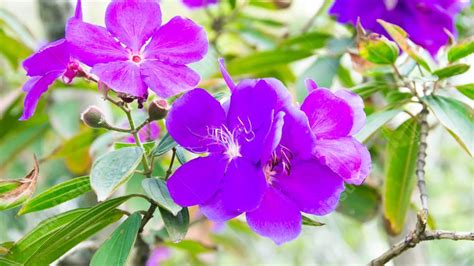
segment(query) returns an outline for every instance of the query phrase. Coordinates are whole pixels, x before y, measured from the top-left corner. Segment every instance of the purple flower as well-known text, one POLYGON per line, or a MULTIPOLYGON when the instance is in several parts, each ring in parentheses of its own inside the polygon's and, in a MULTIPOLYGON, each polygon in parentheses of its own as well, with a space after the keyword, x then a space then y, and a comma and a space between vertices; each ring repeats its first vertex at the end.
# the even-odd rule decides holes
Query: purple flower
POLYGON ((160 266, 162 263, 163 262, 167 260, 171 257, 171 253, 169 248, 165 247, 156 247, 152 252, 146 264, 146 266, 160 266))
POLYGON ((188 90, 195 87, 200 79, 199 75, 185 65, 201 60, 207 52, 208 46, 206 34, 203 28, 197 25, 192 21, 178 16, 173 18, 167 23, 161 26, 161 12, 159 3, 155 0, 142 1, 134 0, 121 1, 117 0, 111 2, 107 8, 105 20, 106 28, 94 25, 77 20, 69 20, 66 31, 66 37, 73 47, 73 53, 83 63, 92 67, 91 72, 99 77, 99 79, 115 91, 129 97, 133 97, 143 101, 148 97, 148 87, 163 99, 188 90))
POLYGON ((219 1, 217 0, 183 0, 183 4, 187 6, 187 7, 192 9, 197 8, 202 8, 212 4, 215 4, 219 1))
POLYGON ((454 33, 455 29, 454 17, 461 9, 466 2, 465 0, 380 0, 337 0, 330 10, 330 14, 336 15, 339 22, 356 24, 358 16, 361 22, 364 27, 380 34, 386 34, 385 30, 377 23, 376 19, 382 19, 400 26, 405 29, 415 43, 427 49, 432 55, 436 54, 440 47, 446 44, 448 40, 448 35, 444 32, 444 28, 454 33))
POLYGON ((181 145, 187 149, 196 152, 209 152, 208 157, 199 157, 180 167, 169 179, 168 187, 175 202, 183 206, 199 205, 203 214, 210 219, 218 222, 227 220, 246 212, 247 220, 252 230, 280 244, 297 237, 301 230, 302 217, 300 212, 324 215, 335 209, 340 194, 344 189, 344 180, 313 157, 315 138, 310 129, 306 115, 291 104, 291 96, 283 85, 275 79, 243 80, 235 86, 228 74, 222 66, 224 78, 232 92, 229 102, 221 104, 208 93, 201 89, 196 89, 187 93, 174 103, 167 120, 167 127, 171 136, 181 145))
MULTIPOLYGON (((26 92, 23 113, 19 120, 27 120, 33 115, 35 111, 40 98, 48 89, 48 88, 57 78, 62 77, 63 82, 67 84, 71 83, 74 78, 81 70, 78 61, 73 58, 70 53, 70 48, 68 43, 65 39, 61 39, 54 42, 47 44, 34 54, 27 58, 23 63, 23 67, 30 78, 24 85, 22 89, 26 92)), ((81 1, 79 0, 76 7, 75 19, 80 20, 82 19, 81 1)))
MULTIPOLYGON (((158 139, 160 133, 160 129, 156 122, 151 122, 139 130, 138 134, 141 142, 150 142, 155 140, 158 139)), ((135 139, 133 136, 129 136, 124 140, 128 143, 135 143, 135 139)))
POLYGON ((316 138, 316 145, 313 153, 322 163, 326 165, 343 178, 345 182, 358 185, 362 183, 369 173, 371 166, 371 159, 370 154, 365 146, 358 142, 352 135, 356 134, 364 126, 366 118, 363 108, 364 104, 362 100, 358 95, 347 90, 339 90, 334 93, 325 88, 318 88, 315 82, 311 80, 307 80, 307 86, 310 93, 304 101, 301 108, 306 114, 309 120, 310 127, 316 138))

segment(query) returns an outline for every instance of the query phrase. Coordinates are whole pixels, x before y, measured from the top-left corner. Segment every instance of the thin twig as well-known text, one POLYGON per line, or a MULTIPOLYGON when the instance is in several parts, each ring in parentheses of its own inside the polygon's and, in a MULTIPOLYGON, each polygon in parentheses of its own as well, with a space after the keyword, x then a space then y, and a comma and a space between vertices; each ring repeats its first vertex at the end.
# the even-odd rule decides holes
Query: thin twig
POLYGON ((176 148, 175 146, 172 150, 172 155, 170 164, 166 173, 165 180, 167 180, 170 176, 172 174, 172 170, 176 155, 176 148))
POLYGON ((426 163, 426 159, 427 153, 426 154, 427 144, 427 138, 429 130, 429 126, 427 121, 428 111, 426 105, 423 105, 423 108, 419 116, 420 132, 419 148, 417 156, 416 167, 417 185, 419 190, 420 196, 421 205, 424 213, 424 223, 426 223, 428 216, 428 197, 426 189, 425 172, 424 168, 426 163))

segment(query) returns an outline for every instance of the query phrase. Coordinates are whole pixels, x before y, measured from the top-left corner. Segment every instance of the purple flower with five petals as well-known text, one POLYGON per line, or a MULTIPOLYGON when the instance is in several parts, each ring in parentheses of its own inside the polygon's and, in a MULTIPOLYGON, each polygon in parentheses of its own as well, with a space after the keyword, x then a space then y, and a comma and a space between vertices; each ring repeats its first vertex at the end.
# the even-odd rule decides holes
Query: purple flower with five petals
POLYGON ((358 18, 360 18, 362 25, 366 28, 381 34, 386 34, 385 30, 377 23, 377 19, 382 19, 400 26, 405 29, 415 43, 427 49, 434 56, 440 48, 448 42, 448 36, 444 31, 445 28, 451 32, 455 32, 455 25, 454 18, 468 1, 464 0, 336 0, 334 4, 330 10, 330 14, 336 15, 339 22, 356 24, 358 18))
POLYGON ((203 28, 199 26, 192 21, 178 16, 171 19, 168 23, 161 25, 161 12, 159 3, 155 0, 140 1, 136 0, 114 0, 107 6, 105 22, 106 28, 86 23, 80 20, 69 20, 66 31, 66 39, 70 42, 73 49, 73 54, 83 63, 92 67, 91 73, 97 75, 102 82, 115 91, 125 96, 139 99, 140 102, 146 100, 149 88, 162 98, 167 98, 195 87, 200 79, 199 75, 186 65, 201 60, 207 52, 208 46, 207 36, 203 28))
POLYGON ((199 8, 207 7, 209 5, 215 4, 219 1, 217 0, 183 0, 183 4, 192 9, 199 8))
POLYGON ((306 114, 309 120, 310 127, 316 138, 316 143, 313 153, 320 161, 342 177, 347 183, 359 185, 363 182, 370 172, 371 166, 371 159, 370 154, 365 146, 360 143, 353 137, 365 124, 366 118, 363 100, 356 94, 347 90, 339 90, 334 93, 327 89, 319 88, 313 80, 307 80, 306 84, 310 93, 303 102, 301 108, 306 114))
POLYGON ((219 222, 228 220, 245 212, 250 227, 257 233, 270 238, 280 244, 295 238, 300 234, 302 219, 301 212, 319 215, 324 215, 334 210, 344 186, 343 179, 314 157, 313 152, 315 139, 308 122, 306 115, 291 104, 291 96, 283 85, 275 79, 243 80, 235 86, 228 74, 222 66, 224 77, 232 93, 229 101, 221 104, 208 93, 200 89, 196 89, 187 93, 174 103, 167 120, 167 127, 171 136, 182 146, 193 152, 209 152, 208 157, 199 157, 178 168, 168 181, 168 187, 174 200, 182 206, 200 205, 202 213, 211 220, 219 222))
MULTIPOLYGON (((71 56, 69 43, 64 39, 61 39, 54 42, 47 44, 34 54, 27 58, 23 63, 23 67, 30 78, 24 85, 22 89, 26 94, 23 113, 19 120, 27 120, 33 115, 35 111, 40 98, 48 89, 48 88, 57 78, 62 77, 63 82, 67 84, 71 83, 75 76, 81 71, 79 63, 75 58, 71 56)), ((74 19, 81 20, 82 16, 81 1, 79 0, 77 3, 74 19)))

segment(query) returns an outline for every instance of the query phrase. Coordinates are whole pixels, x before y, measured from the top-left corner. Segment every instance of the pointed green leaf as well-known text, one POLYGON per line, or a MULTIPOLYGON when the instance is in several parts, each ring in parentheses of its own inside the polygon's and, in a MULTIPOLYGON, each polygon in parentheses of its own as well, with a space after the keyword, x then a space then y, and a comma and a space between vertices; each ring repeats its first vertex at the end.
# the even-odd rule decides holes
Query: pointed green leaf
POLYGON ((356 139, 361 142, 365 142, 380 128, 385 124, 392 119, 398 114, 402 111, 400 110, 388 110, 372 114, 367 117, 366 124, 362 129, 360 132, 355 135, 356 139))
POLYGON ((138 213, 134 213, 124 221, 102 245, 94 255, 90 264, 92 266, 100 266, 107 265, 122 266, 126 265, 137 237, 137 235, 141 225, 141 215, 138 213))
POLYGON ((168 132, 161 140, 156 148, 154 152, 154 156, 160 156, 166 153, 176 146, 177 144, 169 134, 168 132))
POLYGON ((346 189, 341 195, 338 206, 337 211, 356 220, 360 222, 366 222, 374 218, 377 213, 381 201, 381 197, 376 189, 367 185, 356 186, 352 185, 346 185, 346 189))
POLYGON ((393 42, 387 39, 386 37, 375 34, 366 37, 362 37, 358 44, 359 53, 361 57, 372 63, 384 65, 389 65, 394 64, 397 59, 399 54, 399 50, 397 45, 393 42))
POLYGON ((167 231, 171 242, 180 242, 185 236, 188 230, 189 224, 189 213, 187 208, 184 208, 175 216, 171 213, 165 209, 158 207, 167 231))
POLYGON ((93 189, 97 195, 98 201, 103 201, 109 197, 119 186, 128 181, 136 168, 140 164, 143 154, 142 148, 137 147, 128 147, 110 152, 102 156, 94 162, 91 172, 90 182, 93 189))
POLYGON ((302 224, 308 226, 321 226, 325 225, 324 223, 317 221, 305 215, 302 215, 302 224))
POLYGON ((469 83, 471 84, 460 85, 456 86, 456 89, 463 94, 472 100, 474 100, 474 83, 469 83))
POLYGON ((474 156, 474 113, 473 108, 455 99, 441 96, 428 96, 423 98, 423 99, 439 120, 443 125, 468 153, 471 157, 474 156))
POLYGON ((21 264, 7 259, 2 257, 0 257, 0 266, 20 266, 21 264))
POLYGON ((75 246, 109 225, 117 221, 123 216, 123 212, 116 209, 120 205, 132 197, 133 196, 124 196, 126 197, 115 198, 104 202, 95 206, 79 216, 74 220, 53 234, 46 240, 43 243, 40 248, 29 257, 25 264, 28 265, 45 265, 50 264, 56 260, 68 251, 75 246))
POLYGON ((474 53, 474 37, 472 37, 455 45, 449 49, 448 54, 448 60, 449 62, 453 62, 463 58, 473 53, 474 53))
POLYGON ((142 186, 146 194, 158 204, 158 205, 172 213, 173 215, 177 215, 179 211, 181 211, 182 207, 176 204, 171 197, 165 182, 161 179, 151 178, 147 178, 142 181, 142 186))
POLYGON ((401 233, 403 229, 407 212, 410 205, 410 200, 416 180, 415 175, 416 158, 419 146, 419 126, 416 120, 412 118, 403 124, 393 132, 388 133, 387 157, 385 167, 384 200, 384 215, 387 231, 391 234, 396 235, 401 233))
POLYGON ((176 157, 178 160, 180 164, 184 164, 188 161, 186 157, 184 148, 183 148, 180 146, 179 145, 176 149, 176 157))
POLYGON ((17 189, 20 185, 21 187, 21 182, 14 180, 0 180, 0 195, 7 193, 15 189, 17 189))
POLYGON ((439 79, 443 79, 454 76, 462 74, 468 71, 470 67, 469 65, 465 64, 453 64, 437 70, 433 72, 433 75, 437 76, 439 79))
POLYGON ((324 47, 327 42, 331 37, 331 35, 327 33, 323 32, 309 32, 303 34, 285 39, 280 45, 283 47, 289 47, 298 49, 302 49, 311 50, 318 49, 324 47))
POLYGON ((88 192, 91 191, 90 181, 88 175, 83 177, 79 177, 54 186, 47 190, 34 197, 26 202, 20 210, 18 214, 21 215, 32 212, 34 212, 50 208, 75 198, 88 192))

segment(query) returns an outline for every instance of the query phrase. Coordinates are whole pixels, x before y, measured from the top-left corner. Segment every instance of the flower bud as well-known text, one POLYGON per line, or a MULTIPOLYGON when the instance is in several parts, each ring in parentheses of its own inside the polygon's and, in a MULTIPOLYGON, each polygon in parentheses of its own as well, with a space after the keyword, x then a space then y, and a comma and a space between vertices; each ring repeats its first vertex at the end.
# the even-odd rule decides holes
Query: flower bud
POLYGON ((160 100, 154 100, 150 105, 148 109, 148 114, 151 121, 164 119, 167 115, 169 110, 169 106, 166 100, 162 99, 158 99, 160 100))
POLYGON ((108 124, 102 112, 98 107, 94 106, 89 106, 81 115, 81 120, 88 126, 92 128, 107 128, 108 124))
POLYGON ((278 9, 285 9, 290 7, 292 3, 292 0, 273 0, 273 1, 275 5, 278 9))

